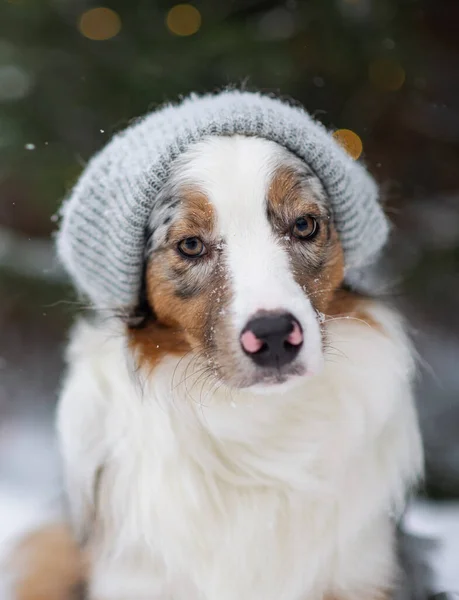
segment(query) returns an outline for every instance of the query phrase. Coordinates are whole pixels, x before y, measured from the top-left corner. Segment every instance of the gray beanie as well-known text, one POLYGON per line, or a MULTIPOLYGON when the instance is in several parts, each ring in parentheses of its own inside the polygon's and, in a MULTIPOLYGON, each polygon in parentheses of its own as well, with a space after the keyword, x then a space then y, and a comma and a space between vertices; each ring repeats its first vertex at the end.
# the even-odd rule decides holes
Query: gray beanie
POLYGON ((177 105, 168 105, 146 116, 115 136, 105 148, 92 158, 62 209, 62 219, 57 241, 59 257, 75 281, 77 288, 89 297, 97 308, 131 309, 138 303, 144 267, 147 226, 151 213, 155 208, 155 199, 168 177, 173 160, 192 144, 208 136, 228 136, 236 134, 266 138, 283 146, 305 161, 319 177, 329 197, 334 221, 343 246, 348 280, 363 267, 372 262, 388 238, 388 224, 378 200, 378 190, 371 176, 341 148, 326 129, 303 110, 262 94, 232 90, 200 97, 194 94, 177 105))

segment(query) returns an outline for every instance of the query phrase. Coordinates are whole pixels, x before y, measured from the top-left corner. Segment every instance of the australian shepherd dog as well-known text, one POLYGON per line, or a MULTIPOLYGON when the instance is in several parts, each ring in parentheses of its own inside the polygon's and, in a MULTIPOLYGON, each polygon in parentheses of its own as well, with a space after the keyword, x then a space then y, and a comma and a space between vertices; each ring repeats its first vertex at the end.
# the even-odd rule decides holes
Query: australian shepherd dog
POLYGON ((14 599, 70 599, 80 580, 84 582, 84 597, 90 600, 386 600, 392 598, 399 578, 394 530, 407 493, 422 470, 422 449, 412 394, 413 355, 398 313, 380 301, 360 294, 345 285, 343 252, 323 185, 306 164, 275 142, 244 136, 214 137, 196 143, 177 159, 162 193, 175 199, 173 213, 160 222, 150 222, 151 233, 146 251, 143 297, 138 313, 128 322, 103 316, 81 321, 74 327, 67 354, 68 368, 59 403, 58 428, 70 513, 68 530, 50 527, 27 538, 17 552, 14 599))

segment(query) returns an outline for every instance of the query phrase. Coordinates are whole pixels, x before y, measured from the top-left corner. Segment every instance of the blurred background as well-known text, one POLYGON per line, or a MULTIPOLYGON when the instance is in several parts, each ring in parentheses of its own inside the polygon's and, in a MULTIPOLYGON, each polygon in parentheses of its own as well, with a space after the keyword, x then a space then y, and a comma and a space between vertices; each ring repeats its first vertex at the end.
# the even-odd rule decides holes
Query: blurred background
POLYGON ((91 155, 132 119, 180 95, 213 90, 231 83, 295 98, 330 129, 355 158, 362 158, 382 185, 395 232, 383 268, 388 282, 379 291, 397 302, 407 316, 420 357, 418 399, 427 460, 427 478, 420 499, 408 516, 409 527, 442 538, 434 558, 443 578, 440 585, 459 590, 459 0, 198 0, 191 4, 152 0, 0 0, 0 542, 12 531, 25 526, 59 496, 59 472, 52 432, 52 419, 62 367, 62 353, 67 331, 78 306, 67 281, 54 258, 52 237, 56 211, 91 155))

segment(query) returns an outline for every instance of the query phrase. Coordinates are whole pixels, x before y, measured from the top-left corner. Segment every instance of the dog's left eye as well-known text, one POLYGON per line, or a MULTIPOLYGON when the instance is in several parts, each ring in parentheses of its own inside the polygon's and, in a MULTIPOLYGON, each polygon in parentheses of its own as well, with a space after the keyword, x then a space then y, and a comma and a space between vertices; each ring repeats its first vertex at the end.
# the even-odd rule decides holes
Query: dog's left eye
POLYGON ((190 237, 180 241, 178 245, 178 249, 181 254, 187 257, 192 258, 196 258, 202 256, 206 253, 206 248, 204 244, 200 238, 196 237, 190 237))
POLYGON ((310 216, 304 216, 297 219, 294 224, 292 228, 292 235, 297 238, 302 240, 311 239, 315 236, 318 232, 319 227, 317 221, 314 217, 310 216))

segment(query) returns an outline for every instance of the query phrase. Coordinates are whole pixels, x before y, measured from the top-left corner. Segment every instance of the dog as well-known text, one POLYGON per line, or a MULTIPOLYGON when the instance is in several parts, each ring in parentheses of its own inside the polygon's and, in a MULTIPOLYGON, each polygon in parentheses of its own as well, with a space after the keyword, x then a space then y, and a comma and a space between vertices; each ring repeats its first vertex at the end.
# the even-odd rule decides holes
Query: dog
POLYGON ((422 447, 412 393, 415 362, 402 319, 395 309, 346 285, 343 249, 323 184, 306 163, 276 142, 255 137, 210 135, 179 155, 161 192, 169 209, 150 218, 141 303, 129 319, 109 317, 102 311, 95 317, 79 321, 73 330, 67 354, 68 368, 61 394, 57 420, 72 530, 44 531, 20 548, 22 575, 16 578, 16 599, 67 600, 84 580, 88 600, 390 600, 398 587, 399 570, 394 532, 407 495, 422 474, 422 447))

